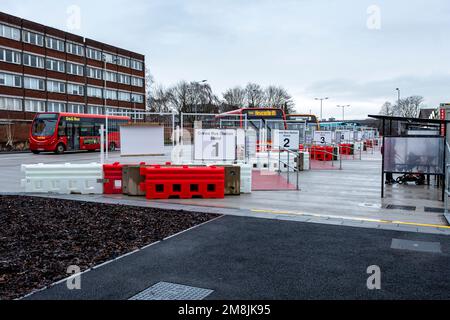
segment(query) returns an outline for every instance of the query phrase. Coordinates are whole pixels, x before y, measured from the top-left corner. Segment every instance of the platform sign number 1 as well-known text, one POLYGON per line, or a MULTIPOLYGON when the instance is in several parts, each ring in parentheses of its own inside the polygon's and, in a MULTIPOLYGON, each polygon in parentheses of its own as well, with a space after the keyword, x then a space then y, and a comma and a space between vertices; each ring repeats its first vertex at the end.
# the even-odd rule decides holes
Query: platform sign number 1
POLYGON ((195 129, 195 135, 194 146, 195 160, 210 161, 225 161, 236 160, 236 139, 237 135, 236 130, 230 129, 195 129))

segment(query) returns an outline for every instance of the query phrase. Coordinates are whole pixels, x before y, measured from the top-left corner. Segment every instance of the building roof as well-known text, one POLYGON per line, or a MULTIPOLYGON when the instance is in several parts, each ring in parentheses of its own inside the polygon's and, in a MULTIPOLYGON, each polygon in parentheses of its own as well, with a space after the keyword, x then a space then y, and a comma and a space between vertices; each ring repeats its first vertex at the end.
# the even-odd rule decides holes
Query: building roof
POLYGON ((405 117, 392 116, 378 115, 369 115, 370 118, 379 119, 379 120, 396 121, 414 123, 429 123, 429 124, 433 123, 442 124, 446 123, 450 123, 450 120, 430 119, 417 118, 405 117))
POLYGON ((424 108, 422 109, 421 109, 419 114, 419 118, 424 119, 429 119, 431 114, 437 109, 433 108, 424 108))

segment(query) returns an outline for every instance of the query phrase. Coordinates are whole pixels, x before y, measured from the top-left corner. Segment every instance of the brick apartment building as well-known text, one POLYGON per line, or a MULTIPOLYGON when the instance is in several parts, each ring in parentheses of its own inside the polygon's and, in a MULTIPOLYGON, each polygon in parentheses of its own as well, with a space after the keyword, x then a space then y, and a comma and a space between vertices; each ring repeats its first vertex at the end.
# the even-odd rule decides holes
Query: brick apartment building
POLYGON ((0 149, 12 135, 15 143, 27 140, 28 129, 36 112, 65 112, 95 114, 105 114, 107 110, 145 110, 145 55, 136 53, 46 26, 0 12, 0 149))

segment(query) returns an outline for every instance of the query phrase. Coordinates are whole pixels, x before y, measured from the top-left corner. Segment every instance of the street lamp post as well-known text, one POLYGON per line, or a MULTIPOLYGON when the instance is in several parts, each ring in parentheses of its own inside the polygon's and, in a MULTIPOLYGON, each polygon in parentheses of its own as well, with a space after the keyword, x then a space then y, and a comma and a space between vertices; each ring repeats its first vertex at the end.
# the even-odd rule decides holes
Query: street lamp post
POLYGON ((345 118, 345 108, 350 107, 350 105, 339 105, 336 107, 341 108, 342 108, 342 119, 344 122, 345 118))
POLYGON ((316 101, 319 101, 319 99, 321 103, 320 108, 320 119, 322 122, 323 118, 323 102, 324 100, 328 100, 329 98, 330 97, 325 97, 323 98, 315 98, 316 101))

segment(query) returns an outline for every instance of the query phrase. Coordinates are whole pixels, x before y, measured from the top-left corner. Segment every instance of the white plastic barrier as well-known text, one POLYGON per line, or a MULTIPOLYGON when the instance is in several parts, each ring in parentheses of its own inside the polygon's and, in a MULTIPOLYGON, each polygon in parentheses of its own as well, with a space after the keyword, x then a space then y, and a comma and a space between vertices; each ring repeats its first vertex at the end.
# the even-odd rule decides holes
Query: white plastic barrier
POLYGON ((286 152, 281 153, 281 155, 277 152, 258 152, 255 158, 251 158, 249 161, 253 169, 267 170, 272 171, 278 171, 280 166, 280 172, 294 171, 295 165, 296 167, 295 160, 295 155, 289 154, 286 152), (289 165, 287 164, 289 159, 289 165))
POLYGON ((303 170, 306 171, 310 170, 310 156, 309 152, 302 152, 303 154, 303 170))
POLYGON ((251 193, 252 191, 252 166, 249 164, 242 164, 241 166, 240 164, 241 170, 241 171, 240 192, 244 194, 247 193, 251 193))
POLYGON ((45 193, 68 194, 103 194, 103 168, 101 164, 94 163, 90 164, 72 164, 68 163, 60 165, 56 164, 48 165, 43 164, 31 165, 22 165, 21 171, 25 173, 25 178, 20 182, 24 188, 26 193, 45 193))

